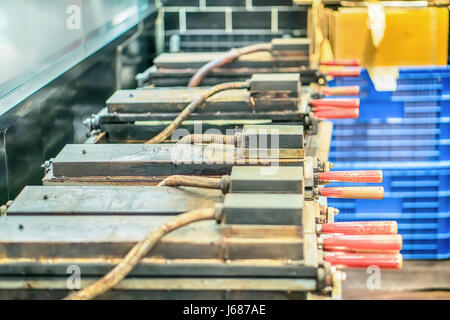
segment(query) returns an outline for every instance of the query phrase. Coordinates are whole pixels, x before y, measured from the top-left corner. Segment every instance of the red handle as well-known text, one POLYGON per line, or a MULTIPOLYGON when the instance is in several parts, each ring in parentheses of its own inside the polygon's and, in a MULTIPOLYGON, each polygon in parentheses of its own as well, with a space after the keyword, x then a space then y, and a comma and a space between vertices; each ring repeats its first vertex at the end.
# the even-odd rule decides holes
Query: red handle
POLYGON ((381 183, 383 178, 381 170, 368 170, 366 171, 332 171, 322 172, 318 173, 319 180, 326 181, 354 182, 379 183, 381 183))
POLYGON ((339 251, 362 252, 397 252, 401 250, 402 246, 402 236, 395 234, 397 235, 338 235, 323 238, 323 247, 325 251, 339 251))
POLYGON ((318 226, 321 233, 335 233, 355 235, 372 234, 397 234, 398 226, 396 221, 361 221, 359 222, 346 222, 326 223, 318 226))
POLYGON ((322 87, 318 89, 318 92, 321 93, 326 96, 358 96, 360 91, 360 87, 358 86, 344 86, 340 87, 322 87))
POLYGON ((360 199, 384 199, 384 187, 329 187, 320 189, 320 195, 327 197, 334 198, 360 199))
POLYGON ((360 104, 360 99, 358 98, 349 98, 347 99, 315 99, 311 100, 311 105, 314 107, 330 107, 349 108, 359 108, 360 104))
POLYGON ((321 62, 321 65, 332 66, 360 66, 360 63, 358 59, 334 59, 332 60, 321 62))
POLYGON ((323 72, 327 75, 334 77, 359 77, 362 69, 354 67, 349 67, 349 68, 329 69, 324 70, 323 72))
POLYGON ((359 116, 359 109, 350 109, 348 108, 344 109, 334 108, 326 110, 324 109, 320 110, 315 110, 314 114, 317 118, 322 119, 357 119, 359 116))
POLYGON ((329 262, 333 265, 337 267, 350 268, 367 268, 370 266, 377 266, 382 269, 401 269, 403 264, 403 259, 401 254, 391 254, 369 253, 325 253, 324 259, 329 262))

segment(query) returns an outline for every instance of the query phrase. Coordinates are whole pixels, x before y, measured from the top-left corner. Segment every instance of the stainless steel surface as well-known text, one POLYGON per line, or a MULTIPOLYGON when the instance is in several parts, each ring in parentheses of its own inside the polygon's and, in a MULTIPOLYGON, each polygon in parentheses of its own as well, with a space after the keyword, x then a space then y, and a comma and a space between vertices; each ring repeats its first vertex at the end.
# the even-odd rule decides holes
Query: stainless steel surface
MULTIPOLYGON (((9 79, 0 85, 0 204, 5 203, 9 199, 13 199, 26 184, 40 184, 43 172, 40 166, 44 161, 56 155, 66 143, 84 142, 88 131, 83 125, 83 120, 90 115, 99 111, 107 98, 113 93, 115 81, 113 58, 116 46, 122 43, 135 32, 135 19, 126 9, 138 3, 139 19, 154 10, 152 1, 89 1, 26 1, 1 1, 0 6, 0 16, 7 15, 6 19, 0 19, 0 56, 9 62, 0 65, 1 74, 9 79), (79 45, 74 35, 66 35, 65 23, 68 16, 66 10, 69 3, 81 5, 83 42, 79 45), (11 51, 3 47, 13 47, 18 59, 6 59, 6 53, 11 51), (90 12, 98 9, 105 6, 110 8, 100 12, 90 12), (51 57, 53 50, 64 48, 51 57), (119 13, 121 7, 126 15, 119 13)), ((134 42, 124 53, 124 74, 137 72, 137 68, 151 53, 153 49, 147 45, 149 38, 134 42)), ((147 24, 150 28, 153 16, 149 16, 147 24)), ((125 85, 130 86, 129 79, 125 85)), ((69 30, 76 33, 80 30, 69 30)), ((145 61, 145 67, 150 62, 145 61)))
POLYGON ((130 215, 174 215, 204 207, 213 207, 215 203, 222 201, 221 192, 217 190, 190 188, 184 189, 167 187, 139 186, 34 186, 27 186, 18 196, 8 210, 8 215, 130 215))
POLYGON ((42 0, 34 1, 17 0, 13 1, 1 1, 0 6, 0 22, 1 46, 0 57, 9 63, 2 63, 0 68, 0 116, 21 101, 116 38, 134 26, 149 15, 152 7, 148 0, 98 1, 81 0, 73 1, 68 0, 50 1, 42 0))

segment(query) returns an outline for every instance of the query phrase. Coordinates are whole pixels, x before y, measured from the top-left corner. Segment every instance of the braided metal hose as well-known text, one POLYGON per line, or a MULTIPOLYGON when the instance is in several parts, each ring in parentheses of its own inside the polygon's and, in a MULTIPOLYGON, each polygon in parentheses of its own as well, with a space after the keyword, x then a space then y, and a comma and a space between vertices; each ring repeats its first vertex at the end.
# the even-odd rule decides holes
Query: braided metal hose
POLYGON ((214 189, 218 189, 220 188, 219 184, 221 179, 219 178, 211 178, 195 176, 178 175, 174 175, 166 178, 159 183, 158 186, 187 186, 207 188, 214 189))
POLYGON ((166 128, 153 138, 146 142, 146 144, 156 144, 160 143, 169 137, 182 123, 184 121, 188 119, 192 113, 210 97, 219 92, 227 90, 249 88, 249 82, 229 82, 227 83, 223 83, 212 87, 205 92, 199 97, 190 103, 166 128))
POLYGON ((232 49, 223 55, 217 58, 212 60, 203 66, 193 75, 188 84, 188 87, 197 87, 208 74, 210 74, 213 69, 221 67, 228 64, 232 62, 241 56, 256 52, 263 51, 271 51, 272 47, 271 43, 264 43, 252 45, 237 49, 232 49))
POLYGON ((224 176, 221 178, 204 177, 198 176, 178 175, 174 175, 166 178, 159 183, 158 186, 174 186, 172 187, 180 186, 197 187, 201 188, 216 189, 222 190, 223 193, 227 193, 229 189, 230 185, 230 180, 229 176, 224 176))
POLYGON ((223 144, 236 145, 237 143, 238 137, 235 135, 230 135, 210 134, 190 134, 185 136, 176 143, 179 144, 187 144, 204 143, 209 144, 207 143, 223 144))
POLYGON ((158 242, 163 236, 181 227, 197 221, 214 219, 216 210, 213 208, 205 208, 191 211, 178 215, 177 217, 161 226, 155 231, 149 234, 132 248, 121 262, 116 267, 103 277, 91 285, 65 298, 65 300, 88 300, 93 299, 106 292, 112 288, 128 275, 144 256, 146 256, 149 252, 158 242))

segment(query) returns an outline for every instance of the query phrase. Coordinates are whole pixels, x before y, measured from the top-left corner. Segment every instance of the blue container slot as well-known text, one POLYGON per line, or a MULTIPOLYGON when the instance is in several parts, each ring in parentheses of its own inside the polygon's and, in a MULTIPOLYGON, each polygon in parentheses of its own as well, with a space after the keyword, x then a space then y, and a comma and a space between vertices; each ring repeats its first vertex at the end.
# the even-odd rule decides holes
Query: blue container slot
MULTIPOLYGON (((376 91, 367 71, 363 69, 359 78, 337 78, 330 82, 330 86, 360 85, 360 115, 358 119, 334 120, 333 136, 329 160, 335 163, 334 170, 367 170, 382 169, 384 177, 382 184, 385 190, 385 200, 345 199, 328 199, 328 204, 340 209, 341 213, 335 217, 338 221, 396 220, 399 225, 399 233, 403 235, 404 243, 402 253, 405 259, 446 259, 450 258, 450 92, 450 66, 400 67, 395 91, 376 91)), ((343 186, 364 185, 369 186, 374 184, 349 183, 345 184, 333 183, 329 186, 343 186)))

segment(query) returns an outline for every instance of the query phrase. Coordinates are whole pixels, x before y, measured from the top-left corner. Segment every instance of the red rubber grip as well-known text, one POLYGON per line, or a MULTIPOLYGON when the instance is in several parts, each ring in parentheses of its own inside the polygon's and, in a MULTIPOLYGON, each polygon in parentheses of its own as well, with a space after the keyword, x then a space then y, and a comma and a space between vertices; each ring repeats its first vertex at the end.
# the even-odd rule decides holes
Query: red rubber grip
POLYGON ((334 59, 332 60, 321 62, 321 65, 330 66, 360 66, 360 63, 358 59, 334 59))
POLYGON ((398 230, 398 226, 396 221, 361 221, 357 222, 346 222, 326 223, 321 225, 321 233, 335 233, 355 235, 372 234, 397 234, 398 230))
POLYGON ((334 77, 359 77, 361 72, 361 69, 356 67, 349 67, 349 68, 329 69, 324 70, 324 73, 327 75, 334 77))
POLYGON ((368 170, 366 171, 332 171, 322 172, 318 173, 319 180, 326 181, 354 182, 375 183, 381 183, 383 178, 381 170, 368 170))
POLYGON ((315 99, 311 100, 311 105, 314 107, 326 106, 327 107, 351 108, 359 108, 360 104, 360 99, 358 98, 349 98, 345 99, 315 99))
POLYGON ((356 199, 384 199, 384 187, 329 187, 320 189, 320 195, 327 197, 333 198, 356 199))
POLYGON ((403 258, 401 254, 391 254, 369 253, 325 253, 324 259, 329 262, 333 265, 337 267, 344 268, 367 268, 371 266, 377 266, 381 269, 401 269, 403 264, 403 258))
POLYGON ((344 111, 347 110, 352 110, 356 108, 342 108, 330 106, 316 106, 318 107, 313 107, 313 112, 315 113, 328 112, 332 112, 337 110, 340 109, 344 111))
POLYGON ((326 96, 358 96, 360 91, 360 87, 358 86, 343 86, 341 87, 322 87, 318 89, 318 92, 326 96))
POLYGON ((325 251, 370 252, 397 252, 401 250, 402 246, 402 237, 397 234, 395 235, 338 235, 323 238, 323 247, 325 251))
POLYGON ((357 108, 336 108, 318 107, 322 109, 316 110, 314 110, 314 114, 317 118, 322 119, 355 119, 359 117, 359 109, 357 108))

